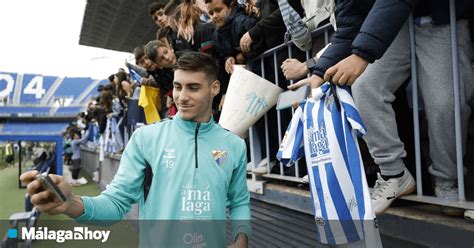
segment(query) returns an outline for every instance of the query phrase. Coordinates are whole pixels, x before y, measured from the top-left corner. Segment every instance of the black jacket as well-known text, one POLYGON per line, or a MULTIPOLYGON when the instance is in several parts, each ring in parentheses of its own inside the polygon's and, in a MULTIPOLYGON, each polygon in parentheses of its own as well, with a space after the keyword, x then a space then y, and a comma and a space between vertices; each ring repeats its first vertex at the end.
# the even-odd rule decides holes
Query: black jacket
POLYGON ((173 87, 174 73, 172 69, 170 68, 164 68, 162 69, 158 69, 154 71, 148 71, 148 72, 153 78, 156 82, 159 89, 160 88, 164 94, 169 91, 173 87))
MULTIPOLYGON (((318 61, 315 70, 313 74, 323 77, 326 70, 351 54, 356 54, 364 58, 371 63, 381 58, 395 38, 399 31, 405 23, 410 14, 416 7, 415 16, 425 16, 430 15, 435 25, 441 25, 449 23, 449 0, 380 0, 336 0, 336 20, 338 29, 331 41, 332 45, 324 52, 318 61)), ((466 17, 469 12, 468 4, 470 0, 456 0, 456 7, 458 19, 466 17)))
MULTIPOLYGON (((264 0, 259 2, 261 6, 257 6, 260 8, 261 12, 258 23, 252 28, 248 31, 250 36, 254 42, 264 41, 264 49, 267 50, 283 43, 284 41, 284 35, 287 30, 281 14, 277 0, 264 0)), ((302 18, 304 15, 304 10, 299 0, 289 0, 288 2, 298 13, 302 18)))
POLYGON ((178 56, 183 54, 189 51, 195 51, 213 54, 214 53, 213 48, 212 36, 214 31, 214 26, 210 23, 200 22, 194 26, 193 43, 187 41, 180 36, 169 27, 166 28, 166 36, 169 42, 178 56))
MULTIPOLYGON (((253 17, 247 15, 242 7, 238 6, 233 9, 230 15, 227 19, 225 24, 220 28, 215 30, 213 34, 213 39, 214 47, 219 57, 224 60, 228 57, 235 56, 239 53, 240 49, 240 41, 241 37, 257 23, 257 19, 253 17)), ((251 48, 251 52, 245 55, 246 59, 251 59, 256 57, 262 52, 263 46, 263 42, 254 42, 251 48)))

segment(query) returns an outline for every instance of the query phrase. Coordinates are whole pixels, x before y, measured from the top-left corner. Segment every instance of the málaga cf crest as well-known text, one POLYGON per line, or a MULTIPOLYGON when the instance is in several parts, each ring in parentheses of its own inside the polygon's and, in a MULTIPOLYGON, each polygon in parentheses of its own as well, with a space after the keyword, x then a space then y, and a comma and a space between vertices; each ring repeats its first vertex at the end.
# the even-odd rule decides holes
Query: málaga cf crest
POLYGON ((216 163, 221 167, 223 166, 226 159, 227 159, 227 155, 226 151, 216 150, 212 150, 212 155, 216 163))

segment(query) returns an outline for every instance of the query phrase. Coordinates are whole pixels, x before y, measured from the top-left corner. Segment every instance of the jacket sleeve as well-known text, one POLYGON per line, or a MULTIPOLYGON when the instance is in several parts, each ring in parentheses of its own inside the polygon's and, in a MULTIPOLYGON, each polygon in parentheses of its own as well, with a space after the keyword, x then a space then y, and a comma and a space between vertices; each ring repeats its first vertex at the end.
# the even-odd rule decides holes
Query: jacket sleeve
MULTIPOLYGON (((254 27, 249 30, 249 34, 254 42, 267 39, 271 40, 269 43, 267 40, 266 44, 272 47, 276 46, 284 42, 283 37, 286 31, 286 27, 282 17, 280 9, 277 0, 270 0, 266 1, 262 1, 261 13, 262 17, 254 27)), ((303 7, 301 4, 300 0, 288 0, 288 2, 293 9, 302 17, 305 15, 303 7)), ((268 49, 271 47, 267 47, 264 49, 268 49)))
POLYGON ((234 169, 232 175, 227 196, 231 222, 232 222, 232 233, 234 240, 239 233, 245 233, 249 239, 251 234, 250 218, 251 220, 250 207, 250 197, 249 192, 247 187, 246 168, 247 161, 246 154, 246 147, 244 141, 240 139, 240 149, 241 155, 237 165, 234 169))
POLYGON ((366 15, 360 8, 354 0, 336 0, 336 23, 338 28, 331 41, 331 44, 316 62, 316 69, 312 72, 322 78, 326 70, 351 54, 351 45, 358 33, 366 15))
POLYGON ((376 1, 372 7, 368 6, 365 9, 371 10, 367 13, 361 5, 360 1, 348 0, 341 0, 336 2, 336 21, 338 29, 331 42, 332 43, 317 62, 316 70, 312 73, 323 77, 326 70, 351 54, 356 54, 362 57, 371 63, 382 56, 396 36, 416 4, 417 0, 383 0, 376 1))
MULTIPOLYGON (((240 15, 238 19, 237 17, 234 21, 235 38, 234 45, 237 47, 241 46, 240 45, 240 40, 244 34, 255 26, 258 20, 254 18, 249 16, 244 15, 240 15)), ((252 43, 251 47, 251 51, 247 54, 245 54, 245 58, 247 59, 251 59, 257 57, 262 51, 264 42, 262 41, 264 40, 257 40, 252 43)))
POLYGON ((126 62, 126 64, 127 68, 132 69, 140 76, 143 77, 148 77, 148 72, 143 68, 137 65, 126 62))
POLYGON ((378 59, 380 59, 393 41, 407 20, 410 14, 418 2, 417 0, 385 0, 383 1, 375 1, 375 3, 368 15, 352 45, 352 53, 361 56, 371 63, 378 59))
POLYGON ((275 30, 276 28, 277 33, 286 32, 286 27, 283 31, 282 28, 283 26, 284 28, 284 24, 280 10, 277 8, 269 15, 260 20, 257 24, 248 31, 250 36, 254 43, 255 42, 256 42, 264 40, 263 34, 264 30, 275 30))
POLYGON ((84 206, 84 214, 74 219, 82 224, 88 222, 97 225, 109 225, 121 220, 126 213, 130 210, 132 204, 137 203, 143 193, 142 188, 145 172, 145 160, 142 152, 142 148, 140 142, 140 133, 144 130, 138 129, 132 136, 123 153, 118 171, 111 182, 107 187, 107 189, 98 196, 93 197, 81 196, 84 206))

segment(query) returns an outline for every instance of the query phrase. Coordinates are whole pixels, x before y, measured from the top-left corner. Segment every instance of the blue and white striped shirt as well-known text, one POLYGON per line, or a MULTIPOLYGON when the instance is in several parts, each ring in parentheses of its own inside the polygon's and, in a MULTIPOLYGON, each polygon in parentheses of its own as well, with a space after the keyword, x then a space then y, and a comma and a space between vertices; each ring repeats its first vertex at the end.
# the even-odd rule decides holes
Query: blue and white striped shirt
MULTIPOLYGON (((305 155, 317 229, 317 240, 322 243, 334 245, 349 243, 361 240, 367 239, 367 223, 373 223, 375 217, 372 210, 369 191, 365 176, 364 168, 357 141, 357 135, 362 136, 366 131, 360 116, 347 87, 331 87, 329 83, 325 83, 320 87, 312 91, 313 97, 309 99, 297 109, 282 141, 277 157, 284 164, 291 166, 298 159, 305 155), (336 89, 336 94, 339 99, 340 107, 337 107, 332 90, 336 89)), ((369 233, 377 227, 372 225, 369 233)))

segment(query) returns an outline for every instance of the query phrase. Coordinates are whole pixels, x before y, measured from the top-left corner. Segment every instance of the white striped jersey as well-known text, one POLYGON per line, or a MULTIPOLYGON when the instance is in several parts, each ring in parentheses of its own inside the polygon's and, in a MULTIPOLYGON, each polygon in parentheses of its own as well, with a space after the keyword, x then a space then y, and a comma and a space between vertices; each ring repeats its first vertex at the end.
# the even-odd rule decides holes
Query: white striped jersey
POLYGON ((357 141, 357 135, 362 136, 365 132, 365 128, 347 87, 331 87, 329 82, 312 91, 313 97, 309 99, 296 110, 278 151, 277 158, 288 167, 305 154, 317 230, 316 238, 319 242, 332 245, 348 243, 371 238, 367 238, 367 234, 372 233, 376 228, 368 187, 357 141), (338 108, 332 89, 336 89, 339 104, 338 108))

